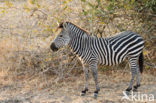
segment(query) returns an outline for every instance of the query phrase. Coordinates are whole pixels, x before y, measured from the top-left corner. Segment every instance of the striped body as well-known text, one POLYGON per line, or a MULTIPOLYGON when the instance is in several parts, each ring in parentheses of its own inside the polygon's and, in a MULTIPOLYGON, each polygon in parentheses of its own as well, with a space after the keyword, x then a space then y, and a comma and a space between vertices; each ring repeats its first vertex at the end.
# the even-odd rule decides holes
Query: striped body
POLYGON ((84 34, 81 34, 81 36, 74 37, 78 39, 79 40, 72 39, 70 44, 69 45, 75 54, 76 52, 83 62, 87 63, 91 62, 92 59, 97 60, 98 63, 104 65, 109 65, 109 66, 118 64, 125 60, 126 57, 135 57, 139 55, 142 51, 144 46, 144 42, 142 38, 142 37, 135 33, 130 31, 127 31, 119 33, 117 36, 116 36, 108 38, 98 38, 94 36, 91 36, 87 35, 84 31, 84 34))
POLYGON ((143 55, 144 41, 142 37, 136 33, 134 32, 128 31, 122 32, 115 36, 107 38, 99 38, 95 36, 91 36, 84 30, 74 24, 70 22, 67 22, 60 24, 59 28, 63 29, 60 33, 52 43, 50 48, 54 51, 56 51, 60 48, 64 46, 69 45, 69 46, 74 53, 79 57, 82 63, 85 76, 86 83, 85 84, 85 88, 82 92, 83 95, 87 93, 85 92, 88 91, 88 70, 89 72, 87 65, 89 65, 89 66, 92 71, 94 79, 96 86, 96 90, 94 93, 94 97, 97 97, 98 92, 100 89, 98 83, 97 63, 98 64, 107 65, 109 66, 118 64, 125 60, 127 57, 130 65, 132 77, 129 86, 129 87, 125 90, 129 92, 132 88, 135 76, 137 78, 136 80, 137 82, 135 86, 134 85, 134 89, 137 89, 140 85, 140 74, 143 70, 143 55))

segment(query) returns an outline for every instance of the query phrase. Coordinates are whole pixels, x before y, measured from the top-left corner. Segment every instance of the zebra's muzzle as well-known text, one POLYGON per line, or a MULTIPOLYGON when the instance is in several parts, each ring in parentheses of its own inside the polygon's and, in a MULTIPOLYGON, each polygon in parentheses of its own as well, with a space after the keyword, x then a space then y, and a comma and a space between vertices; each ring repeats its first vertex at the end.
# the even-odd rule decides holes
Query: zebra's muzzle
POLYGON ((54 43, 52 43, 50 47, 52 50, 53 51, 57 51, 58 49, 54 43))

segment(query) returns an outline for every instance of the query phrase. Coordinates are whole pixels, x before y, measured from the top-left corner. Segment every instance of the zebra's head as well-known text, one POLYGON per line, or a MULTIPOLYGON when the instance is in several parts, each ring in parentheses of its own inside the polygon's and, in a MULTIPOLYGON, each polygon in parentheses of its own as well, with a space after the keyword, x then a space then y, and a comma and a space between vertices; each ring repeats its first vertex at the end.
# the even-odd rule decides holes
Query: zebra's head
POLYGON ((62 30, 60 32, 51 44, 50 49, 51 47, 52 51, 56 51, 64 46, 68 45, 70 41, 70 39, 69 32, 70 34, 69 28, 67 22, 63 22, 65 23, 60 23, 59 27, 57 28, 62 30))

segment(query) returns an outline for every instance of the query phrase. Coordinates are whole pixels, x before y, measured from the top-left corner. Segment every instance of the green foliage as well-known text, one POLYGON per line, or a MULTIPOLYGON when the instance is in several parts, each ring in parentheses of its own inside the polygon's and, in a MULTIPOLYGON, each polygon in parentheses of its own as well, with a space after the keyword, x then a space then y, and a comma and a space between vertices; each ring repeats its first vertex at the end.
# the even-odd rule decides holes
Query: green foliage
POLYGON ((141 0, 136 2, 137 5, 135 5, 139 7, 139 10, 140 12, 147 11, 154 13, 156 13, 156 0, 141 0))

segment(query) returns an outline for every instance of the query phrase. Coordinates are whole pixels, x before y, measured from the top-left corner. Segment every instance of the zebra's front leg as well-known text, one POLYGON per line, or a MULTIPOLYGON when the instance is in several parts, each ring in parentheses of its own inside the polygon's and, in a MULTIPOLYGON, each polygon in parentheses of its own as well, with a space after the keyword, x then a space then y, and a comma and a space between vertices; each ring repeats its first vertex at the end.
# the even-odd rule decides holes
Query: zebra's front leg
POLYGON ((83 69, 85 76, 85 85, 84 89, 81 93, 81 96, 84 96, 88 90, 88 82, 89 74, 89 70, 86 65, 87 64, 83 64, 83 69))
POLYGON ((91 70, 92 68, 92 72, 94 79, 96 87, 96 90, 94 92, 94 98, 96 99, 98 95, 98 93, 100 90, 100 88, 98 84, 98 77, 97 68, 97 64, 92 64, 93 65, 90 65, 91 70))

